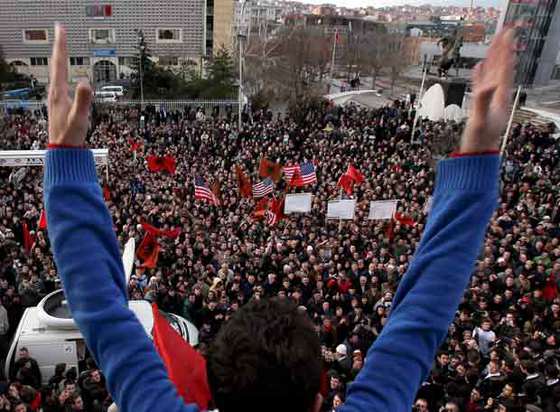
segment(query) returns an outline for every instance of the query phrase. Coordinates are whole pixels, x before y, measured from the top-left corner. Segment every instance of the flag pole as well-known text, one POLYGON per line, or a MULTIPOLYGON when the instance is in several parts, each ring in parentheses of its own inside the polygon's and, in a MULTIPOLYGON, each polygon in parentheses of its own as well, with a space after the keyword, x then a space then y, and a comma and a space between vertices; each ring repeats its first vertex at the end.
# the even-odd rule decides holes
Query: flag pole
POLYGON ((500 154, 501 154, 502 156, 505 151, 511 130, 516 110, 519 103, 520 95, 522 90, 522 86, 520 85, 517 90, 512 110, 505 134, 503 138, 500 154))
MULTIPOLYGON (((338 35, 338 29, 336 29, 333 44, 332 57, 331 61, 330 76, 331 85, 333 84, 334 78, 334 69, 336 54, 336 47, 338 35)), ((329 87, 329 93, 330 91, 330 85, 329 87)))
MULTIPOLYGON (((339 233, 342 229, 343 220, 340 217, 339 222, 339 229, 338 227, 339 233)), ((342 200, 343 190, 343 189, 341 186, 339 193, 339 199, 342 200)))
POLYGON ((417 110, 416 111, 414 120, 413 125, 411 137, 411 143, 414 143, 414 138, 416 130, 417 123, 419 115, 418 114, 418 109, 420 108, 423 91, 427 74, 427 65, 424 69, 424 71, 418 97, 417 95, 416 106, 417 110))

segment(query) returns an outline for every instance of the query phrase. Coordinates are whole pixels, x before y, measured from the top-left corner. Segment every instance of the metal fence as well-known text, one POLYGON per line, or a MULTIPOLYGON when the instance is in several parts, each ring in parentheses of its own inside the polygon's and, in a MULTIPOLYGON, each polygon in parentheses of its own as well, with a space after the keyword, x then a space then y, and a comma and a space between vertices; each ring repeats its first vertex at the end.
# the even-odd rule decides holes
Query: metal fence
POLYGON ((231 108, 233 110, 237 110, 238 104, 238 100, 234 99, 210 100, 144 100, 142 104, 141 100, 119 100, 115 102, 108 102, 101 99, 96 99, 95 104, 100 107, 132 107, 139 108, 143 104, 143 107, 149 106, 153 107, 157 110, 165 109, 167 111, 182 111, 186 108, 202 108, 206 110, 211 110, 217 107, 222 111, 227 108, 231 108))
MULTIPOLYGON (((221 100, 143 100, 143 107, 149 106, 153 107, 157 110, 165 109, 167 111, 182 111, 186 108, 202 108, 208 111, 218 107, 222 113, 227 107, 236 112, 239 102, 235 99, 223 99, 221 100)), ((46 103, 46 101, 14 100, 2 100, 0 103, 0 112, 11 110, 21 109, 33 111, 34 110, 40 110, 46 103)), ((126 107, 133 107, 140 108, 142 102, 139 100, 121 100, 113 102, 104 101, 96 98, 95 103, 99 108, 126 107)))

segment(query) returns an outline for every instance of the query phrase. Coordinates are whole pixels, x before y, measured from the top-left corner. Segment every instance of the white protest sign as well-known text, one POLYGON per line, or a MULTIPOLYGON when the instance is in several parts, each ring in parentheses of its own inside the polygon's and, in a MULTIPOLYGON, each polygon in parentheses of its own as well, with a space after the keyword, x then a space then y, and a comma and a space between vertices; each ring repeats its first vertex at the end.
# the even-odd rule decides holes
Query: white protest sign
POLYGON ((284 214, 299 213, 308 213, 311 211, 312 203, 312 193, 299 193, 297 194, 287 194, 285 200, 284 214))
POLYGON ((370 209, 368 219, 371 220, 386 220, 391 219, 396 211, 398 200, 384 200, 380 201, 374 201, 370 202, 370 209))
POLYGON ((349 199, 345 200, 336 200, 328 202, 327 219, 353 220, 355 215, 356 201, 355 199, 349 199))

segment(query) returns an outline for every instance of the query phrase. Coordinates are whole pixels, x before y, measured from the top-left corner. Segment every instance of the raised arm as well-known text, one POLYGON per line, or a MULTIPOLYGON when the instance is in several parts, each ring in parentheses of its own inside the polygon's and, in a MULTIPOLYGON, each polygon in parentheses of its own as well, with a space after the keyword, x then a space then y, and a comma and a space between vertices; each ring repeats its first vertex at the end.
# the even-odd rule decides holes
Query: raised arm
POLYGON ((55 259, 62 281, 71 312, 89 348, 106 377, 109 391, 122 412, 127 411, 197 411, 196 406, 185 406, 168 377, 162 362, 140 323, 128 308, 124 271, 110 215, 105 205, 98 182, 92 152, 83 148, 88 125, 88 114, 91 101, 91 89, 86 85, 79 85, 73 103, 68 96, 66 35, 63 29, 57 26, 55 43, 51 65, 51 85, 49 91, 49 143, 51 147, 47 155, 44 181, 45 205, 49 219, 49 234, 55 259))
POLYGON ((410 412, 418 388, 429 373, 436 352, 445 336, 474 268, 475 261, 480 252, 487 226, 497 204, 500 161, 498 153, 500 138, 508 117, 510 91, 514 69, 513 30, 508 30, 498 35, 490 48, 486 61, 477 67, 473 79, 474 106, 461 145, 461 151, 465 156, 440 162, 438 166, 433 206, 426 228, 414 259, 399 285, 387 325, 368 353, 364 367, 350 388, 343 411, 410 412))

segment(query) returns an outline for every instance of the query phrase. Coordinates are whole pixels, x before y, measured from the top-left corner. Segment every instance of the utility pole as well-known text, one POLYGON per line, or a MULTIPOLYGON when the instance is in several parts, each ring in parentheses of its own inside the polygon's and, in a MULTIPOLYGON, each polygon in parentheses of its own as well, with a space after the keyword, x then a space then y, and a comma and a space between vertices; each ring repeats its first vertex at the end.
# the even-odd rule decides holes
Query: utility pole
POLYGON ((245 8, 249 0, 244 0, 241 6, 241 10, 239 19, 238 32, 239 59, 238 98, 238 132, 241 132, 242 124, 243 98, 243 62, 244 58, 243 41, 248 37, 241 32, 243 31, 245 8))
POLYGON ((140 98, 141 102, 140 105, 142 110, 144 103, 144 99, 143 76, 143 66, 145 50, 146 49, 144 36, 143 31, 139 29, 140 30, 136 30, 138 38, 138 48, 140 57, 139 66, 140 88, 140 98))

